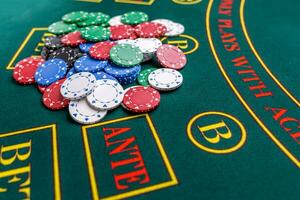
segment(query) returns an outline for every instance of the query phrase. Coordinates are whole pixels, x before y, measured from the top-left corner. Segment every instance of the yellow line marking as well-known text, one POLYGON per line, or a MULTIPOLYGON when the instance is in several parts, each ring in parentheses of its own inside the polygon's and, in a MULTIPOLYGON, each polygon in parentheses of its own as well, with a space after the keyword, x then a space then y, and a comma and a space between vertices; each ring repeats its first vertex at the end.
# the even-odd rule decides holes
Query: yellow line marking
POLYGON ((101 0, 74 0, 76 1, 83 2, 96 3, 100 3, 103 1, 101 0))
POLYGON ((249 106, 246 102, 233 84, 226 72, 216 52, 212 39, 210 25, 210 14, 211 10, 214 0, 210 0, 208 6, 206 14, 206 29, 209 42, 213 55, 222 74, 236 95, 241 102, 247 110, 257 122, 261 127, 273 141, 294 163, 299 169, 300 167, 300 161, 291 153, 288 150, 271 132, 263 123, 249 106))
POLYGON ((240 11, 240 19, 243 32, 250 47, 257 59, 262 66, 269 75, 275 82, 286 94, 298 107, 300 107, 300 103, 282 84, 275 76, 264 62, 256 50, 251 40, 246 27, 244 16, 244 10, 245 0, 241 0, 240 11))

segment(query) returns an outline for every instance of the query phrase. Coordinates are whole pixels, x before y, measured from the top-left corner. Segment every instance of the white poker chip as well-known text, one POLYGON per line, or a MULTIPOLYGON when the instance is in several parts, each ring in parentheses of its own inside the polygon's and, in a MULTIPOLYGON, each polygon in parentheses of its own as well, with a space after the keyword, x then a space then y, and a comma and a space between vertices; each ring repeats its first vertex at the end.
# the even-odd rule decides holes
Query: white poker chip
POLYGON ((120 25, 124 25, 123 24, 121 21, 121 17, 123 16, 119 15, 117 16, 115 16, 111 18, 108 22, 110 26, 120 25))
POLYGON ((172 69, 162 68, 154 71, 149 74, 148 79, 149 84, 154 88, 161 91, 169 91, 174 90, 181 86, 183 83, 183 77, 181 73, 172 69))
POLYGON ((124 39, 116 41, 117 44, 128 44, 136 46, 135 45, 135 40, 129 39, 124 39))
POLYGON ((135 40, 135 43, 137 47, 139 47, 143 54, 144 53, 155 53, 157 50, 162 44, 162 43, 159 39, 155 38, 139 38, 135 40))
POLYGON ((73 120, 81 124, 90 124, 95 123, 100 121, 106 116, 107 112, 108 111, 94 109, 91 107, 89 105, 86 100, 86 98, 79 100, 74 100, 69 103, 69 113, 73 120))
POLYGON ((182 24, 173 22, 171 25, 171 30, 166 32, 165 35, 166 36, 177 36, 183 33, 184 33, 185 29, 185 28, 182 24))
POLYGON ((66 99, 75 100, 81 99, 92 93, 96 84, 96 80, 95 76, 91 73, 87 72, 81 72, 73 75, 66 79, 62 85, 60 91, 62 96, 66 98, 66 99))
POLYGON ((122 86, 116 81, 108 79, 100 79, 102 80, 97 80, 96 85, 94 90, 91 94, 87 96, 87 101, 91 107, 96 108, 94 109, 109 110, 114 109, 120 105, 124 97, 124 90, 122 86))

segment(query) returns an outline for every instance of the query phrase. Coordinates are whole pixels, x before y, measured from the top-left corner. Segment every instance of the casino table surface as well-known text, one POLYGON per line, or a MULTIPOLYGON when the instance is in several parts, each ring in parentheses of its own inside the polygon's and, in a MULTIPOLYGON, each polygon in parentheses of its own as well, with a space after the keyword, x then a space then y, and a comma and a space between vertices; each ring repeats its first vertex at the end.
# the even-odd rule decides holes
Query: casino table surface
MULTIPOLYGON (((299 199, 300 181, 300 66, 300 31, 299 16, 300 2, 295 0, 280 1, 220 0, 87 0, 78 1, 68 0, 63 1, 37 0, 12 0, 1 2, 0 11, 1 24, 0 85, 0 199, 122 199, 126 198, 143 199, 299 199), (12 78, 12 70, 19 60, 32 55, 39 55, 45 38, 51 34, 47 30, 48 25, 58 20, 66 13, 80 10, 92 12, 100 11, 113 16, 135 10, 146 12, 152 19, 167 18, 185 25, 185 33, 177 37, 162 38, 163 43, 176 45, 186 54, 188 62, 185 68, 180 71, 185 79, 183 85, 175 91, 161 93, 161 105, 154 111, 144 114, 131 114, 120 107, 109 113, 100 123, 83 126, 76 123, 70 118, 67 110, 53 111, 46 109, 41 102, 42 96, 35 85, 23 86, 16 83, 12 78)), ((144 67, 158 67, 151 62, 147 62, 144 67)))

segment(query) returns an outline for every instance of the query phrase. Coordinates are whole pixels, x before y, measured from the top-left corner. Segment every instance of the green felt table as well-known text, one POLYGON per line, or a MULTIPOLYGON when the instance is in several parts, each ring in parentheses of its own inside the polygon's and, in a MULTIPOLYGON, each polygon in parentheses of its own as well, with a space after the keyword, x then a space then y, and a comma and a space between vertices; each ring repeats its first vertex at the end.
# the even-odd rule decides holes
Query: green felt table
MULTIPOLYGON (((300 86, 300 50, 299 1, 201 0, 96 0, 74 1, 26 0, 1 1, 0 12, 1 24, 0 88, 0 199, 94 199, 225 199, 300 199, 300 112, 299 108, 300 86), (171 38, 162 38, 162 42, 176 45, 184 51, 188 60, 186 67, 180 71, 184 77, 184 84, 176 91, 162 93, 160 106, 153 112, 137 115, 125 111, 121 107, 109 113, 100 123, 84 126, 75 123, 70 117, 67 110, 53 111, 46 109, 41 102, 42 95, 35 85, 23 86, 16 83, 12 78, 12 70, 18 61, 28 56, 40 54, 44 38, 48 36, 47 25, 59 20, 63 14, 78 10, 93 12, 100 11, 113 16, 134 10, 148 12, 150 19, 167 18, 183 24, 186 29, 184 34, 171 38)), ((158 67, 151 62, 143 64, 143 68, 158 67)))

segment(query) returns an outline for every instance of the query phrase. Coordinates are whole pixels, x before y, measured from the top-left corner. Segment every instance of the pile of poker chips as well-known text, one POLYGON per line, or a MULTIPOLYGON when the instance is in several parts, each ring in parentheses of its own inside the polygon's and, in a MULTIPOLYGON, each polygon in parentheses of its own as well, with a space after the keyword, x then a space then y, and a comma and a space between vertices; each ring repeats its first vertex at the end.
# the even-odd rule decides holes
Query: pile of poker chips
POLYGON ((187 61, 185 56, 181 50, 175 46, 164 44, 158 39, 165 36, 176 36, 184 33, 184 25, 165 19, 158 19, 151 21, 146 13, 135 11, 112 17, 101 12, 94 12, 90 13, 81 11, 69 13, 63 16, 61 21, 51 24, 48 29, 53 35, 45 39, 41 56, 29 57, 18 62, 14 68, 13 77, 19 84, 37 84, 39 91, 43 94, 42 101, 45 106, 52 110, 60 110, 68 107, 70 116, 77 122, 81 124, 89 124, 98 122, 106 116, 107 112, 121 106, 132 113, 142 113, 152 111, 158 107, 161 97, 159 91, 171 91, 181 86, 183 82, 183 76, 179 71, 185 66, 187 61), (154 62, 159 68, 147 68, 142 65, 148 62, 154 62), (127 85, 131 86, 124 90, 127 85))

